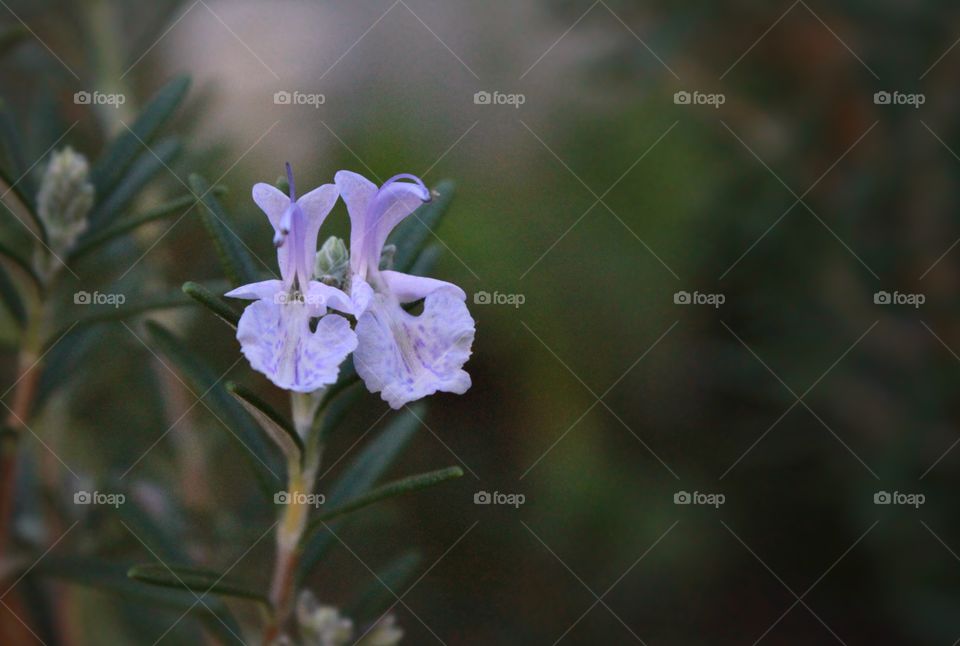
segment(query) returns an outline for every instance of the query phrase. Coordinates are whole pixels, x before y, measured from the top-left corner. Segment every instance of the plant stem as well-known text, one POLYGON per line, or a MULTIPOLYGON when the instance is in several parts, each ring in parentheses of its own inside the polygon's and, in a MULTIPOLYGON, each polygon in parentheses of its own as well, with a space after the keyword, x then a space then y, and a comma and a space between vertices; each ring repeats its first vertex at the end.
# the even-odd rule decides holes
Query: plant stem
MULTIPOLYGON (((44 312, 39 297, 30 304, 17 364, 17 380, 13 387, 13 398, 4 422, 6 433, 0 442, 0 563, 6 562, 11 538, 17 476, 19 440, 28 423, 32 410, 41 373, 40 365, 42 338, 41 330, 44 312)), ((10 634, 11 627, 0 619, 0 634, 10 634)), ((58 607, 53 610, 58 622, 62 617, 58 607)), ((18 604, 18 600, 12 597, 9 603, 18 604)), ((14 631, 19 631, 19 626, 11 626, 14 631)))
POLYGON ((7 552, 14 502, 14 491, 16 482, 17 450, 21 433, 26 426, 33 404, 41 371, 37 365, 40 347, 40 325, 41 309, 38 303, 34 303, 28 312, 23 342, 18 357, 17 381, 15 382, 12 405, 8 410, 5 422, 9 435, 3 438, 0 448, 0 562, 4 559, 7 552))
POLYGON ((307 524, 310 508, 306 496, 313 493, 322 455, 322 447, 315 434, 309 433, 313 426, 313 417, 318 399, 311 395, 292 393, 292 404, 295 429, 305 441, 305 450, 301 460, 293 459, 288 460, 288 499, 282 510, 277 530, 277 553, 269 596, 273 610, 273 614, 265 629, 263 643, 268 646, 281 635, 283 628, 292 614, 296 593, 296 571, 300 556, 301 543, 307 524))

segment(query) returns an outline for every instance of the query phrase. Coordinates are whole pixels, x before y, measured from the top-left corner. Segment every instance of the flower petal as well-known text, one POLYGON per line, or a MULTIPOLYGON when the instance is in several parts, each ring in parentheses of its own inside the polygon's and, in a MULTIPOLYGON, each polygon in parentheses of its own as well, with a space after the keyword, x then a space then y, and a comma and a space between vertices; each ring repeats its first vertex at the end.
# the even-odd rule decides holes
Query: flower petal
POLYGON ((278 387, 298 392, 312 392, 336 381, 340 365, 356 347, 357 339, 347 320, 337 315, 326 315, 318 321, 315 331, 311 332, 309 307, 299 303, 281 305, 269 300, 259 300, 249 305, 244 311, 237 328, 237 338, 244 354, 253 368, 266 376, 278 387))
POLYGON ((224 294, 224 296, 229 297, 250 300, 255 300, 264 299, 273 300, 275 294, 283 290, 283 282, 278 280, 267 280, 253 283, 238 287, 224 294))
POLYGON ((461 288, 451 283, 431 278, 416 276, 390 270, 382 270, 379 277, 384 281, 389 291, 398 299, 401 304, 416 301, 439 289, 444 288, 453 290, 462 301, 467 297, 461 288))
POLYGON ((376 185, 359 174, 343 170, 336 173, 334 180, 342 198, 346 204, 351 223, 350 246, 351 263, 354 273, 360 273, 365 233, 367 229, 367 215, 371 202, 376 196, 378 189, 376 185))
POLYGON ((334 178, 347 206, 351 221, 351 268, 354 273, 366 278, 368 272, 378 271, 381 252, 387 238, 395 226, 422 204, 430 199, 430 193, 419 179, 411 175, 399 175, 389 179, 380 188, 360 175, 347 171, 339 171, 334 178))
POLYGON ((264 212, 267 216, 276 233, 280 229, 280 222, 283 216, 290 204, 290 197, 275 187, 266 183, 258 183, 254 185, 252 192, 252 197, 254 201, 264 212))
POLYGON ((325 308, 331 308, 349 314, 354 314, 355 310, 354 305, 350 297, 340 289, 317 281, 311 281, 308 285, 304 295, 306 303, 317 308, 314 315, 317 316, 324 314, 325 308))
POLYGON ((332 184, 325 184, 300 197, 296 202, 303 216, 303 227, 297 242, 299 246, 295 263, 301 285, 305 285, 312 279, 319 229, 334 206, 339 196, 338 188, 332 184))
POLYGON ((277 253, 278 263, 282 277, 288 286, 292 283, 295 272, 297 256, 290 253, 291 244, 296 244, 296 240, 292 242, 288 239, 297 237, 294 227, 294 210, 290 197, 272 185, 264 183, 258 183, 253 186, 252 197, 255 202, 267 216, 274 230, 274 243, 277 247, 277 253))
POLYGON ((353 311, 354 315, 359 317, 369 306, 374 294, 373 288, 364 280, 355 275, 351 276, 350 291, 350 297, 353 304, 353 311))
POLYGON ((426 296, 423 313, 416 317, 403 310, 397 300, 389 295, 377 294, 366 311, 359 319, 356 330, 359 343, 354 355, 356 370, 371 392, 380 392, 382 397, 392 408, 397 409, 410 402, 439 391, 463 394, 471 385, 470 376, 461 368, 469 357, 474 336, 474 322, 459 294, 449 289, 439 289, 426 296))
POLYGON ((365 242, 367 252, 375 255, 375 262, 378 267, 381 252, 388 236, 397 225, 420 206, 430 200, 430 193, 419 178, 403 175, 387 180, 378 192, 368 214, 368 237, 365 242), (416 181, 398 181, 401 179, 412 179, 416 181))

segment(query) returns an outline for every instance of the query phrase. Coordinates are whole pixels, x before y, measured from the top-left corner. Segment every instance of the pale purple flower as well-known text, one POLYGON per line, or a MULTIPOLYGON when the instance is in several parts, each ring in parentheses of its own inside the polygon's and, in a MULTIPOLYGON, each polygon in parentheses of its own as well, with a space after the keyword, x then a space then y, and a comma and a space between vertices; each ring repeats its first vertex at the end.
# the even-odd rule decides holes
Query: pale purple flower
POLYGON ((418 177, 398 174, 379 187, 356 173, 341 170, 335 177, 335 183, 348 208, 351 224, 350 251, 350 293, 357 322, 358 345, 353 357, 357 372, 371 392, 378 392, 391 407, 397 409, 408 403, 439 391, 463 394, 471 385, 470 376, 461 368, 469 357, 474 336, 474 322, 465 305, 465 293, 459 287, 443 281, 380 269, 381 254, 389 233, 419 206, 430 199, 430 192, 418 177), (422 314, 414 315, 406 311, 401 305, 424 299, 422 314))
POLYGON ((262 373, 281 388, 298 392, 312 392, 336 381, 340 365, 357 346, 357 338, 345 317, 327 313, 327 307, 352 312, 352 303, 344 292, 312 279, 319 228, 339 198, 337 187, 332 184, 323 185, 297 199, 291 170, 288 163, 289 197, 270 184, 258 183, 253 188, 253 200, 265 213, 274 229, 281 280, 268 280, 241 286, 229 292, 225 296, 256 301, 246 307, 237 327, 237 338, 244 354, 254 369, 262 373), (311 331, 311 321, 319 317, 315 329, 311 331))

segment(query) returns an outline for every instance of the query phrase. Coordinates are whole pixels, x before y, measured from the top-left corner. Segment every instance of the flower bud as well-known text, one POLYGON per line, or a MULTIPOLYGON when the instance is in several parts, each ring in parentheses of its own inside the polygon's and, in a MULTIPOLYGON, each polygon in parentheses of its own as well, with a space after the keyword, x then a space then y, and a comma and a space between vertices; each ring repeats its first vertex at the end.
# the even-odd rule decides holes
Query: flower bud
POLYGON ((344 284, 349 268, 349 253, 346 245, 342 239, 332 236, 325 241, 320 250, 316 253, 314 273, 316 279, 328 285, 340 288, 344 284))
POLYGON ((84 156, 67 147, 52 155, 43 176, 37 198, 38 216, 47 229, 50 245, 54 253, 61 254, 67 252, 87 226, 87 216, 93 204, 94 198, 94 187, 89 181, 89 164, 84 156))
POLYGON ((396 626, 396 618, 393 614, 389 614, 379 620, 375 625, 357 644, 357 646, 396 646, 400 641, 404 633, 403 630, 396 626))
POLYGON ((353 624, 351 620, 341 616, 338 610, 334 607, 320 605, 312 593, 308 590, 303 590, 298 600, 296 612, 297 620, 301 634, 309 644, 316 644, 326 646, 341 646, 351 642, 353 634, 353 624))

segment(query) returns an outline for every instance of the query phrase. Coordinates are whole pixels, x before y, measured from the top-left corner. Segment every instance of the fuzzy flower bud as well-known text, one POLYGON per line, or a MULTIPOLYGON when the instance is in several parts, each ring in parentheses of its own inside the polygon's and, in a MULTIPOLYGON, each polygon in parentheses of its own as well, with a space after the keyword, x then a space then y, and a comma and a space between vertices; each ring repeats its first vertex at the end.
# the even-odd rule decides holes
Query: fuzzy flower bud
POLYGON ((78 237, 87 227, 87 216, 93 204, 94 198, 94 187, 89 181, 89 164, 84 156, 67 147, 52 155, 43 176, 37 198, 38 216, 47 229, 51 248, 58 254, 68 251, 78 237))
POLYGON ((400 641, 404 633, 403 630, 396 626, 396 617, 390 614, 378 621, 375 625, 357 644, 357 646, 396 646, 400 641))
POLYGON ((314 272, 316 279, 325 284, 340 288, 344 284, 349 268, 349 253, 346 245, 342 239, 332 236, 324 242, 321 248, 316 254, 314 272))
POLYGON ((302 639, 305 645, 314 646, 340 646, 350 643, 353 637, 353 622, 348 618, 342 617, 337 609, 333 607, 320 605, 314 595, 308 590, 304 590, 299 597, 296 613, 302 639))

